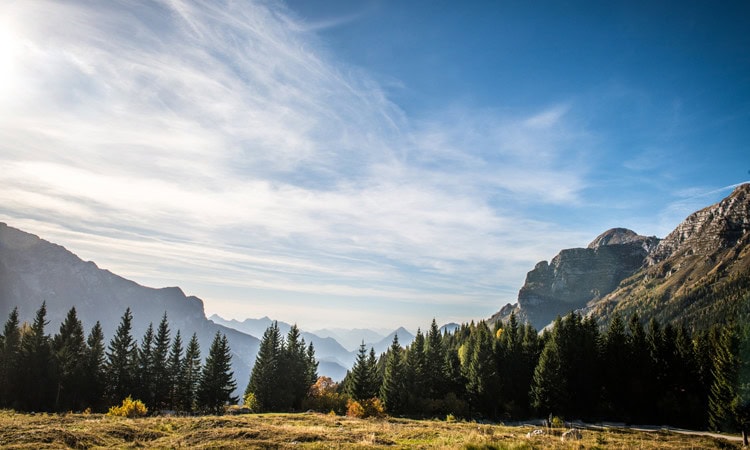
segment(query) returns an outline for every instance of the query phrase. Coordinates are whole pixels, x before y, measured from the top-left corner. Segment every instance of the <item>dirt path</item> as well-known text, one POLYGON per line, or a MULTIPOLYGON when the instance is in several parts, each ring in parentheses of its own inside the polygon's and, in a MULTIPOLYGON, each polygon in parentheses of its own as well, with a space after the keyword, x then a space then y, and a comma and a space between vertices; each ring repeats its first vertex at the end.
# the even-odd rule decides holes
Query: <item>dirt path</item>
POLYGON ((573 427, 578 427, 586 429, 598 430, 611 429, 623 429, 646 432, 654 432, 665 431, 694 436, 702 436, 722 439, 733 442, 742 442, 742 437, 738 435, 733 435, 702 431, 691 430, 667 426, 630 425, 609 423, 597 424, 591 424, 580 422, 573 422, 569 425, 573 427))

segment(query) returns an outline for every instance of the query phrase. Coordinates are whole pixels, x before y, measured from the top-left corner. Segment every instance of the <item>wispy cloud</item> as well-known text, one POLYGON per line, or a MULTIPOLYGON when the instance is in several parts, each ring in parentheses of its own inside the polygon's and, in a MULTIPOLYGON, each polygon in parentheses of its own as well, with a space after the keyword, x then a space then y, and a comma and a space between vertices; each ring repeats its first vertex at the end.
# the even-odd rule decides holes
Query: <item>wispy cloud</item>
MULTIPOLYGON (((390 305, 443 305, 457 321, 490 314, 506 300, 501 294, 517 289, 534 261, 547 258, 579 234, 527 216, 529 205, 574 204, 585 187, 590 136, 573 121, 571 105, 559 105, 517 116, 467 108, 438 112, 430 118, 408 119, 369 76, 327 58, 309 28, 292 26, 284 8, 271 2, 196 2, 172 1, 141 3, 14 2, 0 11, 18 25, 14 40, 25 51, 14 53, 17 93, 0 107, 0 216, 10 224, 37 232, 122 275, 150 281, 174 281, 206 299, 208 310, 241 302, 273 308, 268 298, 284 298, 276 307, 290 310, 307 299, 329 295, 332 309, 342 309, 340 302, 379 313, 390 305)), ((221 310, 225 315, 241 317, 244 311, 221 310)), ((430 317, 409 318, 419 324, 430 317)))

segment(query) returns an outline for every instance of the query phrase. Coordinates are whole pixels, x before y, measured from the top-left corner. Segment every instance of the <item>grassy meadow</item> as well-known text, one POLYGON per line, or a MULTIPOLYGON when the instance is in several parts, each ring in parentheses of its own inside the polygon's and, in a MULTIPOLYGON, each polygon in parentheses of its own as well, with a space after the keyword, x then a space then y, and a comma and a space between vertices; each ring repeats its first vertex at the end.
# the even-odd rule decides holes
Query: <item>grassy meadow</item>
POLYGON ((275 448, 316 449, 343 448, 531 449, 684 449, 741 448, 738 443, 707 436, 693 436, 663 431, 649 432, 617 429, 583 430, 581 441, 561 442, 560 435, 564 430, 553 430, 552 434, 527 438, 526 434, 535 428, 528 426, 509 426, 461 422, 397 419, 360 419, 320 414, 272 414, 229 416, 122 418, 95 414, 33 415, 2 411, 0 415, 0 447, 33 449, 52 448, 92 449, 97 448, 275 448))

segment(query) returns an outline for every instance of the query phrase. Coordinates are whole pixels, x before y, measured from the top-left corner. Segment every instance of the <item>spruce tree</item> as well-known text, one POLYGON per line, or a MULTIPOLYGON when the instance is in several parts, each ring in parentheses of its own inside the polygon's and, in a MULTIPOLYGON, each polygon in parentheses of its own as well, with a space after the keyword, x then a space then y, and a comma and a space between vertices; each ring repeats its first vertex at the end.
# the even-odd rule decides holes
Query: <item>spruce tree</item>
POLYGON ((425 339, 420 329, 418 329, 413 342, 407 349, 405 353, 405 368, 408 400, 407 405, 407 412, 421 413, 425 402, 426 372, 425 339))
POLYGON ((201 352, 197 336, 194 332, 186 348, 184 361, 182 365, 181 375, 179 378, 177 409, 186 412, 195 412, 197 409, 197 393, 198 385, 202 368, 201 361, 201 352))
POLYGON ((84 392, 89 387, 85 384, 86 368, 86 354, 87 350, 81 321, 77 317, 75 307, 72 307, 60 327, 59 332, 52 340, 52 346, 56 370, 56 384, 55 407, 57 411, 80 410, 84 392))
POLYGON ((546 417, 549 414, 561 414, 563 409, 568 403, 568 387, 564 372, 564 362, 561 346, 561 335, 563 324, 562 318, 558 316, 554 323, 552 332, 542 351, 537 365, 535 369, 531 389, 531 404, 536 411, 546 417))
POLYGON ((731 325, 722 330, 714 347, 713 370, 713 383, 711 387, 709 399, 709 427, 715 431, 731 431, 736 427, 732 409, 732 403, 736 394, 736 382, 738 375, 739 362, 737 356, 739 345, 739 340, 736 326, 731 325))
POLYGON ((385 369, 383 379, 379 393, 386 410, 393 415, 403 413, 406 405, 406 384, 402 349, 398 340, 398 335, 394 335, 392 343, 385 357, 385 369))
POLYGON ((525 329, 519 326, 515 313, 511 313, 510 317, 504 325, 496 346, 496 356, 498 363, 498 372, 502 381, 500 387, 500 397, 503 401, 501 408, 505 415, 509 417, 521 417, 528 414, 528 391, 531 384, 531 378, 533 374, 533 365, 528 364, 523 342, 525 329))
POLYGON ((86 350, 84 358, 84 376, 86 389, 84 391, 84 402, 86 406, 98 411, 103 407, 102 403, 106 384, 104 335, 100 323, 97 321, 88 336, 86 350))
POLYGON ((155 337, 153 350, 151 371, 153 378, 153 409, 165 409, 169 405, 172 382, 168 364, 168 359, 170 347, 170 331, 166 312, 165 312, 159 325, 155 337))
POLYGON ((135 393, 134 389, 137 381, 136 365, 138 350, 132 335, 132 313, 128 307, 122 317, 114 336, 108 345, 106 370, 107 376, 107 397, 110 405, 117 405, 125 398, 135 393))
POLYGON ((168 391, 168 400, 167 405, 170 409, 174 410, 178 409, 179 399, 179 391, 183 383, 182 379, 184 362, 183 357, 183 350, 180 329, 176 333, 171 346, 167 364, 167 369, 169 380, 168 391))
POLYGON ((245 397, 249 394, 254 394, 258 409, 262 411, 276 411, 279 407, 278 391, 279 387, 278 382, 279 371, 281 363, 281 339, 277 323, 275 321, 264 333, 261 340, 258 353, 245 392, 245 397))
POLYGON ((445 353, 443 346, 442 336, 438 327, 435 319, 433 318, 427 337, 425 349, 425 372, 426 377, 425 384, 426 396, 431 399, 441 399, 446 393, 446 379, 444 371, 445 353))
POLYGON ((153 323, 150 323, 142 339, 137 354, 137 384, 135 388, 137 398, 143 401, 149 407, 153 409, 155 408, 154 400, 155 396, 154 371, 154 336, 153 323))
POLYGON ((653 398, 650 386, 652 379, 653 366, 646 339, 646 335, 638 315, 634 314, 629 321, 628 345, 630 352, 627 371, 628 377, 627 390, 630 394, 627 401, 628 419, 631 423, 646 423, 650 421, 653 398))
POLYGON ((317 372, 319 363, 318 362, 315 355, 315 350, 312 342, 310 342, 306 352, 307 357, 306 360, 306 374, 308 386, 312 386, 317 381, 318 377, 318 372, 317 372))
POLYGON ((19 327, 18 310, 16 306, 11 312, 4 326, 0 350, 0 408, 6 408, 13 407, 16 402, 19 379, 20 349, 21 337, 19 327))
POLYGON ((369 358, 364 341, 362 341, 358 353, 357 358, 353 367, 347 378, 347 392, 354 400, 358 401, 367 400, 375 396, 377 392, 376 388, 373 384, 373 372, 375 369, 373 358, 369 358))
POLYGON ((470 344, 468 360, 465 370, 467 382, 466 388, 472 405, 476 408, 476 411, 486 416, 496 416, 498 407, 499 381, 493 347, 493 337, 486 323, 482 321, 476 325, 470 344))
POLYGON ((46 302, 43 302, 36 314, 34 321, 28 332, 22 335, 21 344, 21 370, 20 395, 21 403, 27 411, 45 411, 50 410, 54 401, 54 384, 51 377, 52 355, 49 336, 45 332, 45 327, 48 323, 46 319, 46 302))
POLYGON ((231 354, 226 336, 217 331, 211 346, 202 371, 198 387, 198 399, 201 409, 214 414, 221 414, 226 404, 236 404, 238 399, 232 395, 236 385, 231 368, 231 354))
POLYGON ((304 339, 302 339, 298 328, 295 323, 290 329, 287 335, 286 342, 282 350, 280 370, 278 377, 278 381, 281 386, 276 395, 279 397, 279 405, 281 410, 296 410, 300 408, 303 400, 306 396, 310 386, 307 348, 306 350, 304 339))
POLYGON ((624 422, 627 418, 627 403, 630 393, 624 388, 628 385, 629 373, 629 360, 630 350, 624 322, 619 314, 615 314, 603 338, 602 349, 604 368, 603 382, 605 403, 603 408, 609 418, 624 422))

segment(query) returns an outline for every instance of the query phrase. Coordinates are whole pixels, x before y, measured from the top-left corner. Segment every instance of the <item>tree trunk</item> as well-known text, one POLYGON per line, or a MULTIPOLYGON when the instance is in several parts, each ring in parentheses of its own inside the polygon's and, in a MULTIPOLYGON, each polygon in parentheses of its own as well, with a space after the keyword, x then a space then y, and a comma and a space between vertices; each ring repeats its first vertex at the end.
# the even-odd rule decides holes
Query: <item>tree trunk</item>
POLYGON ((743 445, 744 447, 748 447, 748 431, 747 427, 743 427, 742 430, 743 445))

